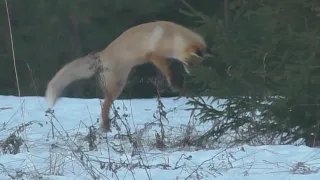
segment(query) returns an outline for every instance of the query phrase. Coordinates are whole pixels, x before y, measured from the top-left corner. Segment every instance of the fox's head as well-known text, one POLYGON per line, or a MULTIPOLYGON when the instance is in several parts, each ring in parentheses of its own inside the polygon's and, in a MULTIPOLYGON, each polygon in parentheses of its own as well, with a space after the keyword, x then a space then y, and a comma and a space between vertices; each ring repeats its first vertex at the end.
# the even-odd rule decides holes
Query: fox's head
POLYGON ((185 49, 183 57, 179 59, 183 64, 185 70, 188 74, 190 73, 189 69, 199 64, 201 64, 206 57, 212 57, 213 55, 212 51, 205 45, 190 45, 185 49))

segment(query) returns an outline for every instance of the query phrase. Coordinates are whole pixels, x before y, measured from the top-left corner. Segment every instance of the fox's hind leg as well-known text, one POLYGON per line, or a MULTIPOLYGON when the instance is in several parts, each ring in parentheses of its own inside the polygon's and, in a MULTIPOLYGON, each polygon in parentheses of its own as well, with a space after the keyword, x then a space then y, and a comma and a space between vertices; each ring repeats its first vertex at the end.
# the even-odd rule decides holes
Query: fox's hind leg
POLYGON ((121 93, 124 87, 125 83, 125 81, 118 78, 115 78, 113 75, 109 74, 108 75, 106 79, 103 84, 102 82, 102 87, 104 94, 104 102, 102 106, 101 112, 102 120, 101 126, 102 130, 107 132, 111 130, 110 120, 109 113, 110 115, 110 110, 113 103, 118 97, 121 93))
POLYGON ((102 106, 101 112, 102 114, 102 120, 101 127, 103 131, 109 132, 111 130, 110 126, 110 122, 109 115, 110 109, 113 102, 113 98, 109 96, 105 96, 103 105, 102 106))

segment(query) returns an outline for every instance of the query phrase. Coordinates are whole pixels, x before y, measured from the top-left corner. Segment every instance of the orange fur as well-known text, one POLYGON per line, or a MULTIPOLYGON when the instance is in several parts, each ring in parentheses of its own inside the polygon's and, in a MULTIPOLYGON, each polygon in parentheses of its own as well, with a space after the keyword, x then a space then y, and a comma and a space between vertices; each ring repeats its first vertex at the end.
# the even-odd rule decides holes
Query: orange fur
POLYGON ((166 78, 169 84, 172 85, 171 78, 172 73, 169 67, 168 58, 176 59, 182 63, 186 71, 189 72, 189 68, 200 63, 209 52, 206 43, 200 35, 182 26, 172 22, 164 21, 155 21, 138 25, 128 29, 101 51, 79 58, 69 63, 59 70, 49 83, 46 92, 46 97, 50 108, 52 108, 63 89, 67 87, 72 82, 77 80, 92 77, 95 73, 101 76, 101 85, 105 94, 104 103, 102 107, 102 129, 106 131, 110 131, 110 125, 109 114, 110 108, 114 100, 116 100, 121 93, 127 81, 131 69, 140 64, 151 63, 157 67, 166 78))

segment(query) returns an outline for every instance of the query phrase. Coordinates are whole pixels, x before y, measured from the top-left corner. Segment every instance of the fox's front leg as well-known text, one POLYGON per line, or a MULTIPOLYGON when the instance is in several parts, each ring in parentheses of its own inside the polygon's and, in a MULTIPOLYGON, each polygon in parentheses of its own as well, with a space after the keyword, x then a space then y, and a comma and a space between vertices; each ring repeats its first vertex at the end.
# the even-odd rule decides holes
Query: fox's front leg
POLYGON ((176 79, 174 79, 172 71, 170 68, 169 64, 169 60, 166 58, 159 56, 154 55, 150 54, 148 58, 161 72, 166 78, 166 79, 169 84, 173 89, 178 91, 181 87, 180 83, 179 82, 179 87, 176 86, 178 82, 176 82, 176 79))

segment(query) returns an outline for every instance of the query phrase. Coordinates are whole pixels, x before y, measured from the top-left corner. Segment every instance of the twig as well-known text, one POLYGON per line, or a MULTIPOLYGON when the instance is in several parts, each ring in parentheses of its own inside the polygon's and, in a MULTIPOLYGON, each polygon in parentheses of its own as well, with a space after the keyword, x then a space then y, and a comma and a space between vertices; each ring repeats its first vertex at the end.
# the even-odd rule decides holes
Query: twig
POLYGON ((10 33, 11 47, 12 49, 13 61, 15 73, 17 86, 18 90, 18 93, 19 97, 21 96, 19 84, 19 80, 17 72, 16 63, 15 55, 14 46, 12 34, 12 32, 10 20, 10 15, 9 13, 7 0, 5 0, 7 14, 8 20, 9 29, 10 33))
POLYGON ((192 175, 193 174, 197 172, 200 167, 207 162, 211 161, 212 160, 218 156, 220 154, 226 150, 228 148, 226 148, 222 150, 209 159, 208 159, 204 161, 198 166, 197 167, 193 172, 192 171, 190 175, 189 173, 189 176, 186 177, 185 180, 189 179, 192 175))
POLYGON ((12 109, 12 107, 0 107, 0 110, 5 110, 12 109))

